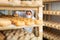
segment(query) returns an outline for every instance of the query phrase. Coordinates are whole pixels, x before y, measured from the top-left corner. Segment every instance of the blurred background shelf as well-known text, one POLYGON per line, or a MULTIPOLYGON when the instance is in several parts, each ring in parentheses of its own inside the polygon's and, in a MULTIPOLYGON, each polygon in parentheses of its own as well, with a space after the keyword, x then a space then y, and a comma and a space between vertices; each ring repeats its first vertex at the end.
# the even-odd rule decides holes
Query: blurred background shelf
POLYGON ((1 27, 0 26, 0 30, 6 30, 17 29, 26 28, 30 27, 28 28, 35 27, 39 27, 39 25, 35 25, 27 26, 21 26, 9 25, 11 26, 1 27))
POLYGON ((44 14, 51 15, 58 15, 59 16, 60 15, 60 11, 43 11, 44 14))
POLYGON ((60 40, 59 36, 60 38, 60 0, 43 0, 44 7, 43 10, 44 10, 43 13, 43 20, 44 24, 43 29, 44 32, 43 33, 44 38, 47 38, 49 40, 60 40))
POLYGON ((60 30, 60 23, 55 22, 51 21, 44 21, 44 26, 45 26, 56 29, 60 30))
POLYGON ((45 0, 42 2, 59 2, 60 0, 45 0))
POLYGON ((36 1, 38 0, 0 0, 0 6, 6 6, 4 5, 9 6, 22 6, 20 5, 25 6, 43 6, 42 3, 42 1, 40 0, 36 1))
POLYGON ((60 40, 60 31, 59 30, 55 30, 55 29, 44 26, 44 31, 43 36, 48 39, 51 40, 60 40))

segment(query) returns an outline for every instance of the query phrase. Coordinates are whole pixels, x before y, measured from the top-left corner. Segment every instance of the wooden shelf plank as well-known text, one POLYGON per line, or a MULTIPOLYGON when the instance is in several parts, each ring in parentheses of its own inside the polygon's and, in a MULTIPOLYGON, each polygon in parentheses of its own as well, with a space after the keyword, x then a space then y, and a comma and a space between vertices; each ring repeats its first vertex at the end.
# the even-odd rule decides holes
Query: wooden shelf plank
POLYGON ((44 14, 51 15, 60 15, 60 11, 43 11, 44 14))
POLYGON ((28 9, 38 10, 38 7, 33 7, 35 8, 32 7, 30 7, 26 6, 28 7, 24 6, 16 7, 17 6, 13 7, 9 7, 11 6, 7 7, 3 6, 5 7, 0 7, 0 10, 30 10, 28 9))
POLYGON ((56 29, 60 30, 60 23, 49 21, 44 21, 44 26, 45 26, 56 29))
POLYGON ((34 27, 38 27, 42 25, 37 25, 25 26, 21 26, 9 25, 11 26, 1 27, 0 26, 0 30, 5 30, 16 29, 24 28, 31 27, 29 28, 34 27))
POLYGON ((51 40, 60 40, 60 33, 59 35, 60 32, 55 31, 57 30, 48 29, 44 29, 43 36, 48 39, 51 40))
POLYGON ((3 3, 5 2, 1 3, 0 1, 0 6, 25 6, 36 7, 36 6, 40 7, 44 7, 41 2, 37 1, 21 1, 21 3, 19 4, 13 2, 3 3))
POLYGON ((43 0, 43 2, 60 2, 60 0, 43 0))
POLYGON ((30 6, 26 6, 22 5, 20 6, 0 6, 0 10, 28 10, 32 9, 33 10, 37 10, 35 11, 39 10, 39 7, 41 6, 32 6, 34 5, 30 6))
POLYGON ((12 25, 1 27, 0 25, 0 30, 8 30, 15 29, 26 28, 38 27, 42 28, 40 27, 44 24, 41 23, 43 23, 42 19, 40 22, 42 22, 38 25, 36 24, 32 25, 28 25, 18 26, 12 24, 12 25))

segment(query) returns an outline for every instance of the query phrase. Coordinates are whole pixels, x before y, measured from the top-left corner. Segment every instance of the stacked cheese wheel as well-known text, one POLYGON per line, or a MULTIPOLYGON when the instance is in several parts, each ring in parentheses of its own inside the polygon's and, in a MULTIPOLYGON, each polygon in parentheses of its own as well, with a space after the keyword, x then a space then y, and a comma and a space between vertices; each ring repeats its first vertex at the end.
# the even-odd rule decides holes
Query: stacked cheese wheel
POLYGON ((5 38, 5 37, 0 31, 0 40, 4 40, 5 38))
POLYGON ((11 21, 7 19, 1 18, 0 19, 0 26, 7 26, 11 25, 11 21))
POLYGON ((30 18, 15 18, 17 17, 14 18, 11 20, 13 24, 17 25, 15 26, 27 25, 27 26, 34 25, 39 25, 40 24, 40 20, 33 20, 30 18))
POLYGON ((37 19, 33 20, 30 18, 17 17, 11 17, 13 16, 9 17, 11 16, 7 17, 1 17, 0 20, 0 26, 8 26, 12 24, 18 26, 26 26, 24 25, 28 26, 35 25, 40 25, 41 21, 39 20, 35 20, 37 19))
POLYGON ((6 40, 35 40, 36 38, 34 34, 32 33, 27 32, 21 29, 19 30, 11 30, 2 32, 6 35, 5 36, 6 40))

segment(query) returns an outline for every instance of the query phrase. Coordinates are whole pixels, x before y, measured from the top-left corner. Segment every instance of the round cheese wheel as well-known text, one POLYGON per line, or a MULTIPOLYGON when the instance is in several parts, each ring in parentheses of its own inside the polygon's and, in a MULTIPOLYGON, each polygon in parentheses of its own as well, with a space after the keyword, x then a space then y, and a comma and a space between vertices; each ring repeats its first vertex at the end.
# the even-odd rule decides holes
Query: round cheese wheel
POLYGON ((35 24, 38 25, 42 24, 41 23, 40 20, 35 20, 35 24))
POLYGON ((0 26, 7 26, 11 25, 11 21, 7 19, 1 18, 0 19, 0 26))
POLYGON ((25 24, 26 25, 28 26, 31 25, 31 22, 26 21, 25 24))
POLYGON ((0 34, 0 40, 4 40, 5 36, 1 33, 0 34))
POLYGON ((25 24, 25 22, 24 21, 20 21, 16 20, 18 21, 14 24, 17 26, 24 26, 25 24))

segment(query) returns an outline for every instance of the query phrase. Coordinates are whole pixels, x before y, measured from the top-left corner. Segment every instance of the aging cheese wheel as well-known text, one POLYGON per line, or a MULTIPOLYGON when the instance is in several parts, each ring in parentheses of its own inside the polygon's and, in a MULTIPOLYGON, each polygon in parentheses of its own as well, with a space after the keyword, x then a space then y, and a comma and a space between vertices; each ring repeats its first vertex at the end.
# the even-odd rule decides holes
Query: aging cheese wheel
POLYGON ((18 21, 14 24, 17 26, 21 26, 25 25, 25 22, 24 21, 20 21, 16 20, 18 21))
POLYGON ((24 21, 26 25, 34 25, 34 21, 31 19, 25 19, 24 21))
POLYGON ((0 40, 4 40, 5 36, 1 33, 0 34, 0 40))
POLYGON ((28 34, 26 34, 24 40, 30 40, 30 35, 28 34))
POLYGON ((37 25, 41 24, 40 20, 35 20, 35 24, 37 25))
POLYGON ((31 26, 31 22, 25 22, 25 25, 29 26, 30 24, 31 26))
POLYGON ((7 19, 1 18, 0 19, 0 26, 6 26, 11 25, 11 21, 7 19))
POLYGON ((35 36, 32 32, 30 35, 31 38, 35 37, 35 36))

